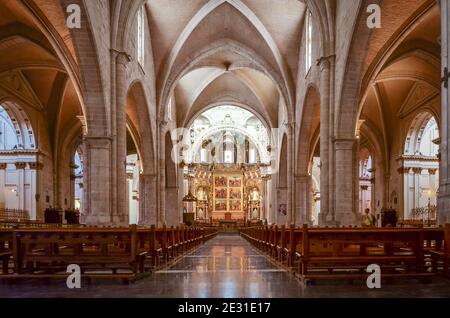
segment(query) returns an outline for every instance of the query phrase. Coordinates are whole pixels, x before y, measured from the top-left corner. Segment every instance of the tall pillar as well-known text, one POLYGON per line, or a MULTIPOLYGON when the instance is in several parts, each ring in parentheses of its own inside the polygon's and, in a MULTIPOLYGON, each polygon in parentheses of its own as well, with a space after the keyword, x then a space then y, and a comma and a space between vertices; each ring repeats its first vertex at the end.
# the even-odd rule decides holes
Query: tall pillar
POLYGON ((25 208, 25 184, 24 186, 25 180, 25 171, 26 163, 24 162, 16 162, 15 164, 18 176, 17 192, 16 195, 18 195, 18 207, 16 207, 20 210, 24 210, 25 208))
POLYGON ((112 217, 112 187, 111 172, 112 140, 108 137, 92 137, 88 136, 84 138, 85 149, 84 178, 86 190, 85 195, 85 218, 86 224, 97 225, 111 225, 112 217))
POLYGON ((329 160, 330 136, 329 124, 330 100, 330 64, 329 60, 325 58, 320 60, 320 94, 321 98, 320 107, 320 176, 321 201, 319 223, 321 225, 327 224, 330 220, 331 215, 329 208, 329 201, 330 191, 329 182, 330 164, 329 160))
POLYGON ((400 197, 403 198, 402 205, 401 204, 403 211, 403 218, 407 220, 410 216, 410 198, 409 200, 410 194, 410 185, 411 187, 410 178, 410 168, 408 167, 401 167, 397 169, 397 170, 401 177, 402 182, 401 183, 401 188, 399 188, 403 190, 403 196, 400 197))
POLYGON ((168 122, 161 120, 157 120, 158 134, 157 152, 157 156, 158 175, 157 184, 158 188, 157 197, 158 206, 157 215, 156 219, 158 223, 155 225, 162 226, 166 221, 166 204, 165 200, 166 196, 165 190, 166 184, 166 178, 165 173, 166 169, 165 164, 165 134, 168 130, 167 128, 168 122))
POLYGON ((287 124, 288 131, 287 138, 287 152, 288 150, 287 159, 287 212, 288 216, 286 225, 295 224, 295 216, 294 197, 295 193, 294 192, 295 187, 294 172, 294 154, 295 150, 294 145, 295 123, 291 122, 287 124))
POLYGON ((157 213, 157 205, 156 196, 157 182, 156 184, 157 174, 140 174, 139 179, 139 224, 145 226, 154 225, 158 224, 157 213))
POLYGON ((38 215, 44 213, 39 210, 37 188, 39 172, 42 168, 43 166, 41 163, 37 162, 31 162, 30 164, 29 162, 30 172, 30 186, 31 198, 30 217, 31 220, 37 220, 42 219, 45 217, 42 215, 38 215))
POLYGON ((126 67, 130 60, 128 54, 121 52, 116 52, 116 71, 115 75, 116 83, 116 101, 115 124, 115 140, 116 160, 114 169, 116 170, 116 181, 114 185, 115 189, 115 200, 113 208, 113 215, 112 219, 113 225, 119 225, 126 226, 129 222, 129 217, 128 213, 129 207, 128 201, 127 186, 126 161, 127 144, 126 135, 126 96, 127 92, 126 81, 126 67))
POLYGON ((297 194, 295 210, 295 225, 310 224, 310 218, 312 206, 312 194, 311 189, 312 179, 311 175, 295 175, 295 193, 297 194))
MULTIPOLYGON (((370 209, 371 213, 376 216, 376 197, 377 199, 376 192, 376 179, 377 178, 373 177, 370 179, 371 187, 370 185, 371 196, 370 201, 371 199, 370 209)), ((375 170, 373 170, 373 173, 375 173, 375 170)))
POLYGON ((276 216, 275 212, 277 209, 275 199, 276 201, 276 195, 273 194, 275 193, 274 184, 275 184, 270 178, 267 182, 267 190, 268 188, 267 194, 266 205, 268 208, 268 212, 266 213, 267 217, 268 224, 271 224, 276 222, 276 216))
POLYGON ((439 180, 438 211, 438 218, 437 223, 440 224, 450 223, 450 150, 449 146, 450 140, 450 85, 449 81, 450 59, 450 0, 440 0, 441 18, 441 58, 442 68, 441 75, 443 78, 441 85, 441 132, 439 180))
POLYGON ((420 182, 420 178, 422 170, 422 168, 416 167, 412 169, 414 174, 414 203, 413 208, 417 208, 421 207, 420 203, 421 191, 420 182))
POLYGON ((334 141, 336 134, 335 116, 337 109, 337 103, 335 103, 335 92, 336 56, 334 53, 326 58, 328 61, 330 66, 329 77, 329 122, 328 133, 329 131, 328 144, 329 148, 328 149, 328 170, 329 168, 328 175, 329 181, 328 188, 329 192, 326 194, 328 197, 328 210, 331 215, 335 215, 335 203, 338 196, 335 185, 335 175, 334 171, 335 163, 335 156, 334 141))
POLYGON ((6 208, 5 199, 5 180, 6 182, 5 175, 5 171, 7 167, 7 163, 0 163, 0 209, 6 208))
POLYGON ((271 178, 270 175, 263 175, 262 178, 262 188, 261 195, 262 197, 260 211, 260 219, 263 221, 268 220, 269 205, 268 201, 269 191, 268 182, 271 178))
MULTIPOLYGON (((428 168, 429 180, 429 187, 433 194, 435 194, 437 189, 436 188, 436 175, 437 169, 428 168)), ((432 204, 436 204, 436 201, 431 200, 431 202, 432 204)), ((434 197, 434 200, 436 200, 436 197, 434 197)))
POLYGON ((356 139, 337 139, 335 142, 335 172, 336 192, 335 214, 332 222, 338 225, 352 225, 356 224, 355 187, 355 183, 358 184, 359 177, 355 174, 355 147, 356 139))

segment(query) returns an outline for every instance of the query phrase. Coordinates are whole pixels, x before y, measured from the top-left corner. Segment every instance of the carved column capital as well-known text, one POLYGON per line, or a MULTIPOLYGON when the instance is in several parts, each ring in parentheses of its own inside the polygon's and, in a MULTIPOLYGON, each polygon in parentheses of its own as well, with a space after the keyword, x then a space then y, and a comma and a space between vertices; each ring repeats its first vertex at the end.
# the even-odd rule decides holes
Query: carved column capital
POLYGON ((437 171, 437 169, 433 168, 434 169, 430 168, 428 170, 429 175, 435 175, 437 171))
POLYGON ((408 174, 410 170, 410 168, 408 167, 401 167, 397 169, 398 173, 401 174, 408 174))
POLYGON ((16 169, 20 170, 18 169, 25 169, 27 163, 25 162, 17 162, 15 163, 16 169))
POLYGON ((322 71, 325 69, 329 69, 332 63, 334 63, 336 56, 337 55, 332 55, 320 57, 321 58, 317 59, 316 64, 318 66, 320 66, 320 70, 322 71))
POLYGON ((7 163, 0 163, 0 170, 5 170, 7 167, 7 163))
POLYGON ((43 168, 43 164, 39 162, 30 162, 29 165, 30 169, 35 170, 41 170, 43 168))
POLYGON ((416 174, 421 174, 423 169, 424 168, 417 167, 416 167, 412 168, 412 169, 415 175, 416 174))
POLYGON ((111 49, 111 51, 115 57, 116 59, 116 63, 120 65, 126 66, 132 60, 131 55, 126 52, 117 50, 115 49, 111 49))

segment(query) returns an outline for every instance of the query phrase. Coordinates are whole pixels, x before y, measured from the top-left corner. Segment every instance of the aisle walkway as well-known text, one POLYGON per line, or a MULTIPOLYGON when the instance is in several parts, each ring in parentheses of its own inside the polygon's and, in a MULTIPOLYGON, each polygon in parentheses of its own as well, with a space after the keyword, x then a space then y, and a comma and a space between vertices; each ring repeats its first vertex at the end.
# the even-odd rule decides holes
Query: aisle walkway
POLYGON ((154 278, 163 288, 162 296, 191 297, 248 297, 252 298, 259 297, 294 297, 302 295, 301 285, 289 274, 284 270, 274 265, 263 255, 258 252, 246 241, 236 234, 223 234, 217 236, 203 245, 192 254, 187 256, 170 268, 157 272, 154 278))
POLYGON ((107 297, 124 298, 128 297, 197 298, 281 298, 306 297, 450 297, 450 285, 448 280, 437 278, 431 284, 420 284, 413 280, 400 280, 389 285, 383 285, 380 290, 367 289, 365 282, 349 284, 344 281, 323 283, 305 288, 290 274, 283 269, 273 264, 237 234, 221 234, 206 243, 168 268, 159 271, 150 277, 129 285, 124 285, 117 282, 98 282, 91 285, 82 285, 81 289, 68 290, 64 281, 59 280, 48 284, 25 282, 8 286, 0 285, 0 297, 107 297))

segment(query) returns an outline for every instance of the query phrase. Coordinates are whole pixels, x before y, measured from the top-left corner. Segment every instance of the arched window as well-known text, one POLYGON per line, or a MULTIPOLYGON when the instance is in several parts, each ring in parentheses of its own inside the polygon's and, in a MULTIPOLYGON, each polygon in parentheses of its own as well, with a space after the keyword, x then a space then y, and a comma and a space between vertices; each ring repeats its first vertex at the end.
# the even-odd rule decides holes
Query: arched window
POLYGON ((203 148, 202 147, 200 154, 200 159, 201 163, 206 163, 207 161, 207 150, 203 148))
POLYGON ((375 213, 373 204, 372 199, 373 190, 372 177, 373 177, 372 172, 372 157, 369 150, 365 147, 361 146, 359 153, 359 211, 363 216, 368 208, 370 213, 375 213))
POLYGON ((74 208, 80 211, 83 211, 82 206, 83 208, 83 186, 84 188, 83 181, 83 162, 81 150, 80 146, 75 152, 73 160, 74 165, 73 166, 74 170, 73 172, 75 185, 74 186, 74 208))
POLYGON ((0 208, 7 218, 11 217, 18 218, 36 220, 36 178, 38 167, 37 157, 38 155, 35 145, 33 129, 25 111, 17 104, 10 102, 5 102, 0 105, 0 163, 2 166, 0 173, 0 208), (19 217, 10 214, 10 209, 14 209, 19 213, 19 217))
POLYGON ((312 17, 311 13, 308 9, 306 13, 305 35, 306 42, 305 45, 305 72, 307 73, 309 70, 312 64, 312 17))
POLYGON ((138 23, 137 32, 137 59, 141 66, 144 66, 145 56, 144 51, 145 43, 145 39, 144 20, 145 22, 144 15, 144 7, 141 7, 138 12, 137 15, 137 25, 138 23))
POLYGON ((423 112, 416 116, 412 122, 405 142, 405 146, 404 155, 417 155, 429 157, 436 157, 438 152, 438 147, 433 141, 439 137, 439 133, 437 124, 435 119, 431 114, 427 112, 423 112))
POLYGON ((4 109, 4 108, 0 106, 0 150, 9 150, 13 149, 22 148, 19 142, 18 136, 16 132, 16 128, 13 122, 8 114, 4 109))
POLYGON ((418 114, 412 121, 405 141, 404 152, 402 156, 403 164, 402 168, 404 189, 404 218, 416 221, 431 221, 435 220, 435 208, 437 195, 437 191, 439 186, 439 170, 438 147, 435 143, 439 136, 439 130, 436 120, 431 113, 425 111, 418 114))
POLYGON ((253 148, 249 150, 249 163, 252 164, 256 163, 256 149, 253 148))

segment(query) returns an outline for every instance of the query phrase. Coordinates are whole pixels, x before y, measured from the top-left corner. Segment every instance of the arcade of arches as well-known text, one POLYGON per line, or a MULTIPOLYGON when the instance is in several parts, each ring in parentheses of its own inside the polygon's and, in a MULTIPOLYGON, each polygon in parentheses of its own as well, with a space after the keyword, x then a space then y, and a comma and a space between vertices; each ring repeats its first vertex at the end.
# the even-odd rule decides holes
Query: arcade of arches
POLYGON ((176 1, 154 0, 92 1, 72 0, 19 0, 0 2, 0 215, 15 213, 32 220, 45 220, 45 209, 79 210, 82 223, 94 225, 177 225, 184 222, 214 223, 305 224, 326 226, 359 225, 366 210, 378 218, 385 209, 395 209, 402 221, 426 220, 439 224, 450 223, 449 88, 448 81, 450 26, 450 3, 445 0, 347 0, 289 0, 275 1, 245 0, 176 1), (369 29, 367 7, 373 1, 381 6, 381 28, 369 29), (68 4, 76 4, 80 7, 81 28, 69 28, 66 23, 68 4))

